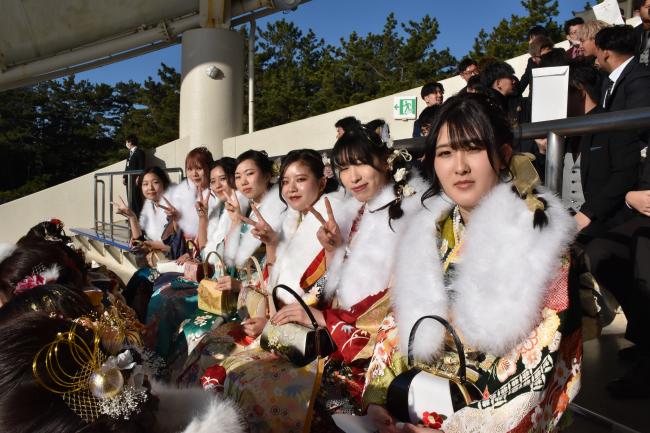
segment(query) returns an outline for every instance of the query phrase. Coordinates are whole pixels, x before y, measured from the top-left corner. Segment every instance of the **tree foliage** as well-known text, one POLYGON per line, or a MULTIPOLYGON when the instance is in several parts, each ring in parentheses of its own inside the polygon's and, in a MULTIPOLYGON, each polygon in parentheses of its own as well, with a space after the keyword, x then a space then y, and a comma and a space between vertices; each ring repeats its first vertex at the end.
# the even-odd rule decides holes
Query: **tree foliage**
POLYGON ((482 28, 475 40, 471 56, 478 59, 485 57, 494 57, 500 59, 508 59, 526 53, 528 47, 527 32, 532 27, 538 25, 545 27, 549 32, 551 39, 557 42, 561 40, 561 27, 553 18, 559 15, 558 0, 522 0, 521 4, 527 13, 522 16, 512 14, 509 19, 502 19, 489 33, 482 28))

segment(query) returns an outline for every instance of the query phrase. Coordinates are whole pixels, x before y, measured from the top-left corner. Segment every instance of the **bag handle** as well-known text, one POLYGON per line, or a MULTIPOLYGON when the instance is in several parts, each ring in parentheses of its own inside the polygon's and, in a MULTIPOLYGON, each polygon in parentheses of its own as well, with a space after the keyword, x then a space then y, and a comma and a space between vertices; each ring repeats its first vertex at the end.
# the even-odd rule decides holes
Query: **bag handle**
POLYGON ((190 239, 189 238, 186 242, 187 246, 190 251, 190 255, 192 259, 193 259, 197 258, 198 254, 200 251, 198 248, 197 244, 194 240, 190 239), (190 245, 194 246, 192 247, 194 248, 190 249, 190 245))
POLYGON ((227 274, 226 273, 226 268, 224 262, 222 258, 217 251, 210 251, 205 258, 203 262, 203 273, 206 278, 209 274, 209 265, 210 265, 209 261, 210 257, 214 254, 217 258, 215 266, 215 270, 214 275, 209 279, 214 279, 217 273, 217 267, 221 270, 223 275, 227 274))
POLYGON ((264 295, 268 297, 268 291, 259 260, 254 256, 250 256, 246 263, 247 281, 247 285, 251 287, 255 290, 264 295), (259 280, 259 289, 255 289, 255 285, 253 283, 253 274, 251 271, 251 263, 252 263, 258 276, 259 280))
POLYGON ((277 289, 283 289, 291 294, 298 302, 303 308, 307 314, 315 330, 319 328, 319 326, 309 307, 308 307, 304 301, 297 293, 287 286, 283 284, 279 284, 275 286, 272 292, 272 297, 274 305, 277 311, 279 308, 279 302, 277 298, 277 289))
POLYGON ((448 321, 437 315, 427 315, 418 319, 413 326, 410 332, 408 344, 408 366, 414 366, 414 358, 412 348, 416 333, 417 330, 421 323, 426 319, 432 319, 442 324, 453 338, 459 358, 459 378, 462 383, 467 383, 466 374, 466 363, 463 345, 455 330, 448 321))

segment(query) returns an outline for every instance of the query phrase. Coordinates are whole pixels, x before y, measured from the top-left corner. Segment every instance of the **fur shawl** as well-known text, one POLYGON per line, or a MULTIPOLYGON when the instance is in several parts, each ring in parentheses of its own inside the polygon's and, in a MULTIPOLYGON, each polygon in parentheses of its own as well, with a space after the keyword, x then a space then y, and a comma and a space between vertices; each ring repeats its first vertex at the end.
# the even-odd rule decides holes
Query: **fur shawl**
MULTIPOLYGON (((207 242, 204 248, 204 255, 211 251, 216 251, 222 244, 232 225, 231 219, 227 211, 225 211, 223 203, 215 196, 211 195, 209 204, 210 212, 208 215, 207 242)), ((249 204, 247 199, 237 190, 236 193, 242 213, 247 213, 249 209, 249 204)))
MULTIPOLYGON (((426 201, 425 206, 410 220, 411 224, 404 231, 398 254, 392 301, 398 324, 401 349, 406 353, 409 334, 414 323, 420 317, 433 314, 452 319, 464 342, 472 348, 501 357, 519 344, 539 323, 548 286, 557 273, 561 259, 576 231, 575 223, 555 195, 539 187, 545 200, 548 225, 540 229, 533 226, 533 214, 522 199, 511 190, 511 184, 501 184, 494 188, 473 211, 465 232, 462 259, 456 266, 450 287, 445 287, 438 246, 436 224, 452 208, 447 199, 438 196, 426 201)), ((444 340, 444 327, 429 320, 420 326, 413 346, 415 358, 427 360, 435 356, 441 348, 444 340)))
POLYGON ((240 415, 234 403, 230 401, 198 387, 178 389, 169 387, 159 383, 152 382, 152 393, 159 399, 159 403, 156 417, 160 428, 165 432, 172 433, 209 433, 213 432, 228 433, 244 433, 244 427, 240 415))
MULTIPOLYGON (((181 215, 177 223, 186 237, 195 238, 198 233, 198 228, 199 222, 198 215, 196 211, 197 189, 195 185, 187 179, 176 186, 169 188, 169 194, 166 194, 168 199, 181 215)), ((208 212, 211 212, 216 203, 210 200, 208 212)), ((209 189, 206 189, 202 192, 204 195, 209 193, 209 189)))
POLYGON ((157 209, 154 205, 153 201, 146 199, 142 208, 139 218, 139 224, 147 239, 155 241, 160 241, 164 230, 168 223, 166 212, 162 209, 157 209))
POLYGON ((344 221, 339 223, 340 230, 344 235, 344 245, 337 250, 328 269, 327 280, 325 291, 329 298, 336 297, 342 308, 349 309, 360 301, 389 287, 393 276, 396 248, 402 232, 408 226, 411 215, 421 207, 420 199, 430 185, 420 177, 413 175, 408 183, 415 189, 416 193, 403 199, 401 205, 404 215, 399 219, 391 221, 392 229, 389 223, 388 208, 374 213, 370 210, 377 209, 395 199, 392 183, 386 186, 371 200, 365 204, 366 208, 358 226, 357 232, 349 246, 347 238, 352 224, 363 204, 349 196, 343 206, 344 221), (344 261, 347 249, 348 255, 344 261))
MULTIPOLYGON (((301 296, 305 294, 300 285, 302 277, 307 269, 321 252, 323 248, 317 238, 317 232, 321 225, 317 218, 310 212, 302 216, 302 220, 299 224, 300 212, 294 210, 289 207, 283 222, 276 254, 277 259, 271 270, 269 281, 269 286, 274 287, 278 284, 285 284, 301 296)), ((329 199, 336 220, 343 219, 342 205, 339 194, 333 193, 324 195, 314 204, 314 208, 327 219, 327 211, 324 203, 325 197, 329 199)), ((278 298, 286 304, 295 302, 295 298, 282 290, 278 290, 278 298)))
MULTIPOLYGON (((232 225, 225 241, 224 259, 227 265, 243 266, 248 258, 254 253, 261 244, 261 241, 255 238, 252 234, 250 230, 240 235, 241 227, 241 223, 232 225)), ((283 219, 286 214, 286 206, 279 198, 278 186, 276 185, 269 189, 262 199, 258 208, 263 217, 275 232, 280 230, 283 219)), ((257 220, 256 214, 252 213, 248 217, 253 220, 257 220)))

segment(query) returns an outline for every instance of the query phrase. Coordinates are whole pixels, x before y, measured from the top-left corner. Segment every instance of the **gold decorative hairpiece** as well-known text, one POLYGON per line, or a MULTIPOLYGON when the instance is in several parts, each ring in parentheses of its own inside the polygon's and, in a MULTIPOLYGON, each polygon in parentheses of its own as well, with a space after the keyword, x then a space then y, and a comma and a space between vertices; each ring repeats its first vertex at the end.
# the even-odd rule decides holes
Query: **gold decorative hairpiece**
POLYGON ((91 346, 77 332, 77 324, 72 324, 71 329, 63 333, 58 333, 54 340, 39 350, 34 359, 32 368, 35 379, 44 389, 61 396, 70 409, 86 422, 93 422, 103 414, 119 419, 128 419, 132 415, 139 412, 142 405, 148 398, 147 390, 143 387, 144 373, 142 367, 134 362, 130 351, 126 350, 115 356, 106 357, 100 347, 102 339, 96 330, 92 328, 93 338, 91 346), (125 380, 125 374, 128 370, 131 374, 125 380), (67 355, 68 359, 63 361, 62 357, 67 355))

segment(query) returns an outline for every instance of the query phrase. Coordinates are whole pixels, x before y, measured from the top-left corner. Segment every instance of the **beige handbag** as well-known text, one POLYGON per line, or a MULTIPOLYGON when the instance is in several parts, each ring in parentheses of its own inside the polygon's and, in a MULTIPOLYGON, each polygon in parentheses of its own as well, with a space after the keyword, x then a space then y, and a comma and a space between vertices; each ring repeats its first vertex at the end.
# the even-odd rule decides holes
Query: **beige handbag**
POLYGON ((288 323, 281 325, 275 325, 268 321, 265 326, 261 336, 260 343, 261 348, 278 355, 286 359, 296 366, 302 367, 312 362, 317 358, 323 358, 328 356, 336 350, 336 346, 326 328, 319 326, 309 307, 304 302, 302 298, 286 285, 280 284, 273 289, 272 295, 274 306, 278 308, 277 290, 282 289, 291 294, 303 308, 312 323, 311 327, 295 323, 288 323))
POLYGON ((217 279, 222 276, 226 275, 226 267, 220 255, 215 251, 210 251, 203 262, 203 273, 205 277, 200 281, 198 289, 198 309, 222 316, 227 317, 235 313, 237 309, 238 293, 231 290, 223 291, 217 289, 217 279), (212 277, 207 277, 210 273, 210 267, 209 258, 214 255, 216 258, 215 268, 212 277))
POLYGON ((237 310, 239 311, 242 320, 249 317, 267 317, 275 311, 270 311, 269 294, 260 264, 258 260, 255 256, 251 256, 246 263, 245 267, 239 271, 246 273, 246 280, 242 285, 242 289, 239 295, 237 310), (253 268, 258 277, 256 279, 253 273, 253 268))

